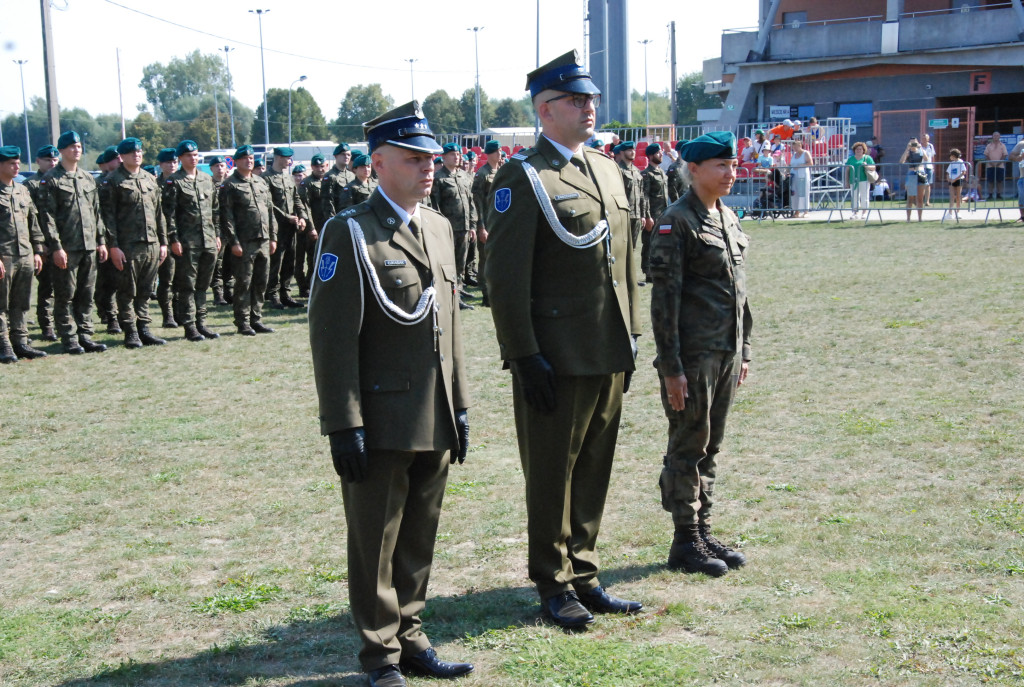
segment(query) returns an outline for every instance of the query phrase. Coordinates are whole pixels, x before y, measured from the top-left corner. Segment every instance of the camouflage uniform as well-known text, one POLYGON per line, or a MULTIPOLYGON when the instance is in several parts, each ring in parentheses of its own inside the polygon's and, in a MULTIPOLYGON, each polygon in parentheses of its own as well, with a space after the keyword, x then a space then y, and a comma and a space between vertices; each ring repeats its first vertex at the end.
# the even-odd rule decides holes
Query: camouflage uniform
POLYGON ((681 170, 687 163, 681 159, 671 164, 667 172, 668 197, 670 203, 674 203, 680 198, 684 196, 689 189, 681 170))
POLYGON ((341 201, 346 187, 356 180, 355 174, 348 168, 340 171, 335 164, 323 178, 321 198, 325 224, 341 210, 341 201))
MULTIPOLYGON (((180 315, 177 311, 175 305, 177 300, 174 290, 177 263, 169 253, 166 258, 159 266, 156 293, 164 321, 164 326, 175 326, 180 323, 180 315)), ((163 189, 169 177, 161 171, 157 180, 159 188, 163 189)))
POLYGON ((343 191, 339 203, 339 211, 366 201, 372 194, 378 185, 377 180, 372 177, 368 177, 365 182, 361 182, 358 178, 348 185, 343 191))
POLYGON ((278 231, 278 246, 270 259, 268 281, 265 298, 276 305, 282 301, 286 303, 291 301, 290 290, 291 280, 294 274, 296 238, 304 238, 304 234, 289 220, 292 215, 306 222, 308 228, 309 214, 291 174, 287 170, 279 171, 270 168, 262 177, 269 187, 278 231))
POLYGON ((236 169, 220 187, 220 214, 222 239, 230 250, 235 244, 242 245, 243 255, 232 257, 235 273, 235 292, 233 302, 236 328, 245 328, 261 321, 270 260, 269 243, 277 241, 277 228, 269 188, 264 180, 254 173, 248 178, 242 177, 236 169))
MULTIPOLYGON (((484 221, 486 215, 487 199, 490 193, 497 170, 491 167, 490 163, 485 163, 477 172, 473 180, 472 192, 478 219, 476 230, 487 230, 484 221)), ((486 259, 485 244, 481 243, 478 236, 477 242, 479 258, 477 277, 484 305, 488 305, 489 301, 485 275, 486 259)))
POLYGON ((631 161, 623 160, 618 163, 622 176, 627 198, 629 203, 629 215, 631 227, 631 236, 634 250, 642 228, 644 218, 648 215, 646 197, 643 192, 643 183, 640 171, 631 161))
MULTIPOLYGON (((96 283, 94 291, 94 301, 99 321, 109 326, 112 333, 117 333, 121 330, 117 329, 118 316, 116 298, 117 286, 120 280, 120 273, 114 266, 111 259, 98 264, 96 283)), ((110 171, 103 173, 95 179, 98 188, 102 188, 103 181, 109 176, 110 171)))
MULTIPOLYGON (((43 236, 39 227, 36 208, 27 189, 17 182, 7 186, 0 181, 0 258, 5 269, 5 275, 0 281, 0 340, 10 339, 15 347, 28 345, 29 341, 25 315, 30 305, 31 282, 34 265, 33 255, 43 253, 43 236)), ((6 403, 12 403, 13 399, 8 398, 6 403)), ((10 354, 5 346, 0 347, 10 354)))
POLYGON ((312 237, 314 232, 318 236, 326 222, 323 206, 322 195, 324 177, 309 176, 303 180, 299 187, 299 195, 309 212, 313 232, 307 225, 307 231, 297 237, 294 274, 299 288, 300 297, 307 297, 314 267, 317 240, 312 237))
POLYGON ((750 361, 750 336, 752 320, 747 301, 745 274, 745 253, 748 241, 734 213, 720 202, 720 213, 709 213, 692 191, 663 215, 653 230, 650 265, 654 278, 651 307, 652 322, 658 354, 655 364, 661 378, 661 395, 669 426, 669 442, 660 479, 663 507, 671 513, 676 528, 710 520, 717 456, 722 442, 727 414, 737 385, 741 362, 750 361), (664 378, 686 374, 688 394, 683 412, 674 411, 667 400, 664 378))
POLYGON ((219 221, 219 197, 212 176, 197 170, 194 177, 188 175, 185 169, 181 168, 164 182, 162 202, 167 224, 168 243, 181 243, 182 256, 167 256, 176 262, 174 287, 175 311, 179 317, 178 324, 187 328, 191 325, 203 326, 207 316, 206 301, 217 258, 217 240, 219 221))
MULTIPOLYGON (((666 173, 660 166, 651 164, 642 173, 642 190, 648 206, 647 211, 647 218, 654 220, 660 218, 669 205, 667 177, 666 173)), ((642 235, 641 270, 646 276, 649 282, 650 278, 649 264, 651 232, 645 231, 642 235)))
MULTIPOLYGON (((43 268, 36 276, 37 283, 36 298, 36 312, 37 324, 42 331, 53 330, 53 292, 52 273, 53 267, 48 248, 44 247, 43 268)), ((23 183, 28 190, 40 216, 40 225, 42 222, 42 215, 43 209, 41 189, 41 181, 42 177, 37 174, 23 183)))
POLYGON ((468 252, 468 232, 476 229, 478 223, 476 209, 472 193, 473 177, 460 168, 450 171, 444 166, 435 175, 430 197, 432 206, 443 214, 449 221, 453 228, 456 264, 460 286, 463 280, 468 252))

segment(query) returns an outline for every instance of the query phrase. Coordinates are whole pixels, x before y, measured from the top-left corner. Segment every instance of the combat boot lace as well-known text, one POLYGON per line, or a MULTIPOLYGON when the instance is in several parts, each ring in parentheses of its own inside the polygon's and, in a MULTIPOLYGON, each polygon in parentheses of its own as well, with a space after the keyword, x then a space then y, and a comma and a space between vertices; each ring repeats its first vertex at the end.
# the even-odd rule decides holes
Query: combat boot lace
POLYGON ((204 335, 198 331, 198 328, 193 324, 184 325, 185 338, 191 342, 200 342, 205 340, 204 335))
POLYGON ((144 346, 148 346, 163 345, 167 343, 164 339, 158 337, 152 334, 146 325, 138 328, 138 337, 144 346))
POLYGON ((124 344, 127 349, 135 349, 142 348, 143 344, 134 326, 126 325, 124 328, 124 344))
POLYGON ((725 575, 728 571, 728 565, 723 561, 717 558, 708 548, 698 533, 696 524, 688 527, 677 529, 668 557, 668 565, 669 569, 690 573, 702 573, 715 577, 725 575))
POLYGON ((709 523, 701 523, 698 527, 700 537, 708 550, 716 557, 725 562, 729 568, 734 569, 741 567, 746 564, 746 557, 740 552, 735 550, 719 541, 711 533, 711 527, 709 523))

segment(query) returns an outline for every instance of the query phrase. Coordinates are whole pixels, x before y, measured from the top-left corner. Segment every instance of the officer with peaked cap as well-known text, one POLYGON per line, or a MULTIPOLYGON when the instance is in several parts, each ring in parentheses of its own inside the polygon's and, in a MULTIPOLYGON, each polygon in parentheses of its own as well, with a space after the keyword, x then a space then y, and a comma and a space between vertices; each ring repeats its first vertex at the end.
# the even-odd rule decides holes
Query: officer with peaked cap
POLYGON ((420 625, 449 464, 465 460, 469 436, 467 410, 469 402, 458 302, 452 228, 443 215, 419 204, 429 194, 433 178, 432 159, 440 149, 417 102, 411 101, 363 125, 380 185, 367 201, 346 209, 329 221, 322 232, 309 303, 309 328, 322 434, 329 435, 333 464, 341 479, 348 534, 348 583, 352 616, 363 640, 359 658, 372 686, 395 687, 406 685, 402 672, 452 679, 471 672, 472 664, 440 661, 420 625))
MULTIPOLYGON (((43 267, 37 275, 36 308, 37 323, 41 331, 41 339, 48 341, 58 341, 53 324, 53 303, 52 262, 49 258, 49 249, 44 247, 43 267)), ((44 221, 42 215, 43 209, 41 182, 46 173, 54 167, 60 158, 60 153, 54 145, 48 144, 39 148, 36 153, 36 174, 24 182, 38 211, 40 224, 44 221)))
POLYGON ((650 267, 653 277, 651 316, 658 356, 655 363, 661 380, 661 395, 669 426, 669 439, 660 480, 662 506, 671 513, 675 530, 667 564, 673 569, 719 576, 746 563, 744 555, 721 543, 710 531, 717 458, 735 390, 746 378, 751 357, 750 338, 752 319, 747 300, 745 275, 747 239, 735 214, 720 199, 729 193, 736 178, 736 141, 732 132, 713 132, 692 140, 681 150, 692 182, 691 190, 658 219, 652 237, 650 267))
POLYGON ((501 357, 511 367, 515 420, 526 485, 530 579, 536 584, 545 614, 560 627, 581 628, 593 622, 592 612, 636 613, 643 605, 608 595, 598 581, 599 560, 596 548, 614 454, 624 395, 634 368, 636 339, 641 333, 636 272, 630 231, 629 204, 617 165, 583 143, 593 136, 600 93, 574 50, 530 73, 526 81, 544 132, 535 147, 520 151, 498 170, 488 202, 486 279, 501 357))
POLYGON ((33 358, 46 356, 44 352, 34 349, 29 341, 25 315, 29 307, 32 274, 42 268, 43 236, 38 224, 36 208, 27 189, 13 181, 20 171, 21 151, 18 146, 9 145, 0 147, 0 363, 15 363, 20 358, 33 358))

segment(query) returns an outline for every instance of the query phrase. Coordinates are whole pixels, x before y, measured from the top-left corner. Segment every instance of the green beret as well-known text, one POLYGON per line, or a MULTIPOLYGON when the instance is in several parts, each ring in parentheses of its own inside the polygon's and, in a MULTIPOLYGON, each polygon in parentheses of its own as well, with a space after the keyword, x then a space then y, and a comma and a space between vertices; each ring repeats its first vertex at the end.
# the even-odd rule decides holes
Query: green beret
POLYGON ((351 152, 351 148, 349 144, 344 142, 338 144, 333 151, 333 155, 336 156, 344 152, 351 152))
POLYGON ((153 165, 146 165, 141 168, 147 172, 154 176, 158 176, 158 172, 157 168, 153 165))
POLYGON ((232 157, 232 159, 237 159, 251 155, 255 154, 254 148, 250 145, 243 145, 238 147, 232 157))
POLYGON ((306 167, 304 164, 300 164, 295 166, 292 170, 292 174, 303 173, 306 171, 306 167))
POLYGON ((636 145, 636 141, 622 141, 619 146, 622 150, 631 149, 635 149, 636 145))
POLYGON ((675 148, 676 152, 681 152, 684 146, 690 142, 686 139, 681 139, 675 144, 675 148))
POLYGON ((499 152, 500 148, 500 145, 498 141, 494 139, 488 141, 485 145, 484 150, 485 154, 489 154, 499 152))
POLYGON ((116 146, 108 146, 101 155, 102 161, 103 164, 111 162, 119 156, 116 146))
POLYGON ((434 164, 443 164, 444 160, 440 157, 436 157, 434 160, 434 164))
POLYGON ((180 142, 175 150, 175 154, 179 157, 185 154, 198 151, 198 146, 196 142, 192 140, 184 140, 180 142))
POLYGON ((254 162, 255 166, 266 166, 265 160, 265 156, 262 154, 254 155, 254 162))
POLYGON ((272 150, 275 157, 294 157, 294 151, 292 148, 285 146, 281 147, 276 147, 272 150))
POLYGON ((446 143, 442 146, 443 153, 456 152, 461 152, 461 147, 458 143, 452 142, 446 143))
POLYGON ((595 138, 594 140, 589 143, 590 147, 594 149, 599 150, 603 149, 604 145, 600 139, 595 138))
POLYGON ((718 131, 702 135, 687 144, 681 154, 685 161, 697 163, 710 159, 735 159, 737 154, 737 144, 735 135, 728 131, 718 131))
POLYGON ((74 131, 68 131, 62 133, 58 139, 57 144, 57 148, 61 150, 76 143, 81 143, 81 139, 78 133, 74 131))
POLYGON ((158 152, 157 159, 157 163, 171 162, 177 158, 174 148, 163 148, 158 152))
POLYGON ((477 157, 475 152, 471 150, 469 150, 465 155, 466 158, 470 159, 474 159, 477 157))
POLYGON ((370 156, 362 153, 358 153, 352 158, 351 165, 352 169, 362 166, 367 166, 371 164, 371 160, 370 156))
POLYGON ((650 156, 655 153, 661 152, 661 146, 657 143, 653 143, 646 146, 645 151, 645 156, 650 156))
POLYGON ((614 146, 613 146, 611 150, 613 154, 618 154, 622 149, 622 145, 621 143, 614 146))
POLYGON ((52 145, 46 145, 39 148, 36 153, 36 159, 43 158, 56 158, 60 156, 58 149, 52 145))
POLYGON ((117 145, 116 150, 117 154, 122 155, 142 150, 142 141, 134 137, 130 137, 123 140, 117 145))
POLYGON ((207 164, 211 166, 220 164, 225 161, 223 157, 218 155, 214 155, 207 159, 207 164))
POLYGON ((12 145, 9 145, 0 147, 0 162, 4 162, 16 159, 20 160, 21 156, 21 150, 18 146, 12 145))
POLYGON ((311 161, 310 159, 311 164, 320 165, 324 164, 326 161, 323 155, 318 153, 312 156, 311 161))

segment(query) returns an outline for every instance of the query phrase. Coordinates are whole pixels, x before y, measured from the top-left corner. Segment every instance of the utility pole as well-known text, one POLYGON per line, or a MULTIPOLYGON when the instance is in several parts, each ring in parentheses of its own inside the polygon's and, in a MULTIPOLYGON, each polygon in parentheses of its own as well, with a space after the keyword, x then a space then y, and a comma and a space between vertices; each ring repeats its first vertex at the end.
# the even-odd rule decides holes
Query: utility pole
MULTIPOLYGON (((669 23, 670 31, 670 39, 671 53, 670 57, 671 67, 671 81, 670 88, 671 110, 671 121, 674 127, 678 126, 677 76, 675 20, 669 23)), ((672 135, 675 136, 675 130, 672 135)))
POLYGON ((231 126, 231 135, 232 147, 236 149, 235 122, 233 116, 233 106, 232 85, 229 61, 229 52, 235 49, 228 46, 224 46, 226 68, 228 80, 229 117, 231 126))
POLYGON ((648 78, 648 73, 647 48, 649 44, 653 42, 651 39, 645 39, 638 42, 644 45, 645 86, 645 104, 646 112, 645 119, 646 127, 650 127, 649 95, 648 78))
POLYGON ((27 106, 25 94, 23 66, 28 60, 12 60, 19 65, 19 70, 21 77, 21 86, 23 102, 23 110, 25 134, 26 152, 25 156, 27 161, 28 171, 32 171, 32 160, 34 157, 31 152, 31 147, 29 130, 27 106))
POLYGON ((476 98, 475 107, 476 135, 482 131, 481 112, 481 93, 480 88, 479 65, 478 36, 479 31, 483 29, 483 26, 475 26, 468 29, 474 32, 474 40, 476 60, 476 98))
POLYGON ((119 102, 121 126, 121 133, 122 139, 126 139, 126 130, 124 113, 123 102, 122 85, 120 63, 120 49, 116 48, 117 69, 118 75, 119 102))
POLYGON ((292 90, 295 84, 306 80, 308 76, 302 75, 300 78, 291 83, 289 87, 288 110, 288 144, 291 145, 292 141, 292 90))
MULTIPOLYGON (((56 143, 60 134, 60 118, 55 71, 55 60, 53 44, 52 25, 50 13, 50 0, 40 0, 42 21, 44 69, 48 120, 48 127, 52 141, 56 143)), ((0 137, 0 144, 2 144, 2 137, 0 137)))
POLYGON ((214 86, 215 112, 216 134, 217 149, 221 149, 221 132, 220 128, 219 115, 218 94, 216 86, 214 86))
POLYGON ((414 77, 413 66, 414 62, 419 60, 416 58, 406 58, 403 60, 409 62, 410 66, 410 72, 411 94, 411 100, 415 100, 414 83, 414 77))
POLYGON ((262 15, 269 12, 269 9, 259 9, 255 10, 249 10, 250 13, 258 14, 260 40, 261 62, 261 67, 263 88, 265 143, 268 148, 270 144, 269 131, 269 117, 267 97, 267 92, 265 76, 265 66, 262 27, 262 15))

